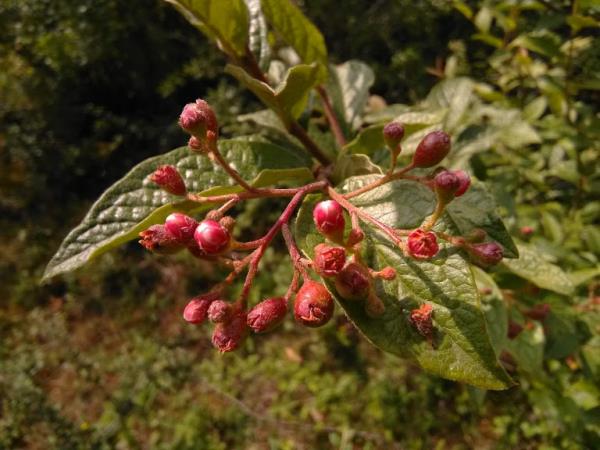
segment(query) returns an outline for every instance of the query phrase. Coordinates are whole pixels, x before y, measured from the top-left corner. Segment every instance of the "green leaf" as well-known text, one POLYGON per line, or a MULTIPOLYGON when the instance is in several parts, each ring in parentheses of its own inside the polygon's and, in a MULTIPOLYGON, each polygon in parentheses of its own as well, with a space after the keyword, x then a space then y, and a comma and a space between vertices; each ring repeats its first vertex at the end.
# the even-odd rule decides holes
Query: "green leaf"
POLYGON ((540 255, 540 251, 529 245, 519 244, 518 249, 520 255, 519 259, 511 260, 504 260, 501 264, 514 274, 529 281, 537 286, 541 288, 550 290, 564 295, 568 295, 572 294, 574 287, 570 279, 561 268, 548 262, 540 255))
POLYGON ((353 154, 364 154, 371 155, 376 151, 385 147, 385 143, 383 137, 383 131, 384 125, 382 124, 368 126, 360 131, 355 138, 344 147, 345 152, 353 154))
POLYGON ((515 339, 507 340, 507 348, 514 357, 520 370, 535 375, 541 373, 544 354, 544 350, 545 338, 542 326, 538 322, 533 322, 533 329, 524 329, 515 339))
POLYGON ((506 346, 508 325, 508 316, 506 306, 501 291, 493 279, 489 274, 477 267, 472 267, 476 283, 479 290, 486 289, 490 292, 482 298, 482 310, 484 314, 491 343, 495 351, 496 355, 500 355, 502 351, 506 346))
POLYGON ((264 70, 268 69, 268 65, 271 54, 271 49, 268 40, 268 29, 265 17, 262 12, 260 0, 244 0, 248 9, 249 17, 249 40, 248 45, 251 51, 256 57, 260 67, 264 70))
POLYGON ((335 164, 334 171, 332 175, 332 179, 337 182, 340 182, 354 176, 376 174, 380 175, 383 173, 381 167, 372 162, 368 155, 360 154, 344 154, 338 158, 335 164))
POLYGON ((297 118, 304 111, 310 90, 314 87, 317 81, 317 66, 301 64, 293 67, 289 69, 284 80, 276 89, 272 89, 268 84, 256 79, 246 72, 243 68, 233 65, 227 65, 225 71, 235 77, 242 84, 250 90, 267 106, 275 111, 278 116, 286 119, 297 118))
POLYGON ((330 77, 326 86, 327 92, 329 93, 336 115, 341 122, 345 133, 348 138, 351 134, 351 131, 359 128, 362 122, 361 118, 368 100, 370 87, 373 85, 375 78, 374 74, 370 67, 361 61, 352 60, 342 64, 330 67, 330 77))
POLYGON ((474 182, 468 191, 462 196, 451 202, 446 209, 446 213, 450 216, 460 232, 461 235, 466 235, 472 230, 476 228, 484 229, 490 238, 503 246, 505 258, 517 258, 519 255, 519 251, 514 243, 503 222, 495 211, 496 205, 492 195, 487 190, 483 184, 478 182, 474 182))
MULTIPOLYGON (((166 193, 148 180, 148 176, 159 166, 165 164, 176 165, 183 177, 189 190, 207 195, 217 195, 236 192, 240 190, 220 167, 215 167, 208 158, 191 153, 187 147, 182 147, 168 153, 145 160, 109 188, 94 204, 81 223, 69 233, 48 265, 42 280, 77 268, 103 253, 137 237, 139 233, 151 225, 162 222, 170 213, 177 211, 196 213, 210 209, 214 205, 194 203, 166 193)), ((283 181, 303 181, 311 178, 310 160, 303 155, 287 149, 263 142, 238 139, 219 141, 219 148, 225 158, 247 179, 255 186, 264 186, 283 181)))
MULTIPOLYGON (((469 265, 460 254, 442 243, 440 253, 432 261, 421 261, 410 258, 369 225, 362 224, 367 238, 363 242, 365 263, 377 270, 389 265, 396 269, 398 275, 394 281, 374 284, 377 294, 387 307, 380 318, 371 318, 364 313, 364 302, 343 300, 337 296, 331 280, 324 280, 341 306, 352 321, 371 342, 385 351, 414 359, 426 370, 443 377, 488 389, 505 389, 513 383, 498 363, 486 331, 485 321, 479 306, 479 297, 469 265), (430 304, 434 311, 433 316, 436 332, 433 347, 415 331, 409 321, 409 311, 425 303, 430 304)), ((421 185, 404 181, 396 181, 357 197, 352 201, 369 214, 390 226, 412 229, 430 211, 431 193, 421 185)), ((305 253, 312 257, 313 248, 324 238, 313 228, 311 212, 319 197, 315 195, 307 198, 298 215, 295 231, 298 243, 305 253)), ((355 177, 346 181, 345 190, 356 189, 374 177, 355 177)), ((456 232, 451 220, 439 225, 449 232, 456 232)))
POLYGON ((437 84, 429 93, 425 101, 432 111, 441 108, 446 108, 448 112, 443 124, 444 129, 449 132, 453 131, 461 122, 470 105, 475 97, 473 92, 474 86, 473 81, 465 77, 460 77, 445 80, 437 84))
POLYGON ((225 52, 234 56, 243 56, 246 51, 248 32, 248 10, 243 0, 164 0, 170 3, 191 23, 211 39, 215 41, 225 52))
POLYGON ((294 48, 303 62, 309 64, 314 62, 318 64, 318 80, 321 82, 326 80, 327 76, 327 51, 324 39, 317 27, 306 17, 298 7, 288 0, 262 0, 261 3, 263 11, 268 21, 281 36, 287 44, 294 48))

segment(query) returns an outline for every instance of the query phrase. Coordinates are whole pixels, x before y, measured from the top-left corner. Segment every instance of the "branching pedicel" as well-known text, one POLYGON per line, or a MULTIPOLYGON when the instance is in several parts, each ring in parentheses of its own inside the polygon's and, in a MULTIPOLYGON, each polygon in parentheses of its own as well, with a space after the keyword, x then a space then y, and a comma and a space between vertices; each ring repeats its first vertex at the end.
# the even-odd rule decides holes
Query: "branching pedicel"
MULTIPOLYGON (((231 269, 229 275, 208 292, 190 300, 183 313, 183 318, 191 324, 200 324, 208 319, 215 324, 212 342, 221 352, 236 350, 250 329, 258 334, 270 331, 283 321, 289 309, 288 304, 294 295, 293 311, 297 322, 308 327, 320 327, 331 319, 334 309, 333 297, 322 283, 311 279, 310 270, 324 278, 330 278, 339 296, 346 300, 363 303, 364 311, 374 319, 385 313, 385 306, 373 288, 373 279, 392 280, 396 274, 391 266, 377 271, 366 266, 361 257, 361 244, 365 235, 361 228, 361 222, 378 229, 408 257, 419 259, 433 259, 439 251, 438 237, 464 250, 476 263, 486 267, 496 264, 502 259, 502 248, 495 242, 481 242, 486 235, 482 231, 466 237, 452 236, 431 230, 454 197, 463 195, 470 185, 470 177, 464 172, 437 168, 428 176, 422 177, 407 175, 414 168, 430 168, 439 164, 451 149, 450 137, 442 131, 435 131, 425 136, 418 146, 410 164, 400 168, 395 168, 404 132, 402 124, 393 121, 383 128, 384 139, 391 153, 391 164, 387 173, 372 183, 348 193, 340 193, 325 179, 294 188, 254 188, 223 158, 217 146, 218 124, 212 108, 202 99, 185 106, 179 120, 181 127, 191 135, 188 145, 190 150, 204 155, 223 168, 243 190, 239 193, 214 196, 199 196, 188 192, 179 173, 174 166, 159 166, 150 179, 169 193, 182 196, 194 202, 219 205, 200 222, 182 213, 170 214, 163 225, 154 225, 140 234, 140 243, 149 250, 159 253, 172 253, 185 248, 198 258, 218 262, 231 269), (436 194, 436 209, 417 230, 401 230, 390 227, 351 203, 350 199, 397 179, 412 180, 430 187, 436 194), (293 267, 293 278, 285 296, 264 299, 249 310, 248 296, 265 250, 280 232, 285 240, 293 267), (290 197, 290 201, 277 220, 262 238, 248 242, 238 242, 230 235, 236 221, 225 213, 237 204, 249 198, 290 197), (304 257, 296 245, 289 224, 306 194, 320 192, 329 198, 318 203, 313 210, 314 227, 330 242, 315 246, 313 260, 304 257), (234 302, 226 301, 228 286, 245 272, 246 274, 241 293, 234 302), (350 217, 351 229, 345 234, 346 215, 350 217), (240 252, 248 252, 246 256, 239 257, 240 252)), ((432 344, 433 326, 431 305, 424 304, 419 308, 411 311, 407 319, 419 334, 432 344)))

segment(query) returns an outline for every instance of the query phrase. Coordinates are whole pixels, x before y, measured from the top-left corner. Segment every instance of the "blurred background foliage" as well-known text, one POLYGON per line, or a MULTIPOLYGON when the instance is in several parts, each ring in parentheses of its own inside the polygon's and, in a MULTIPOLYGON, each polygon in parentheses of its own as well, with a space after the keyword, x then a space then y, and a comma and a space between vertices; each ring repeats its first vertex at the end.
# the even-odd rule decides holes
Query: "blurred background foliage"
MULTIPOLYGON (((460 1, 427 0, 365 1, 306 0, 299 3, 324 34, 333 62, 361 59, 373 67, 377 79, 372 91, 391 104, 421 102, 440 80, 470 80, 475 94, 467 114, 454 125, 462 164, 491 185, 504 217, 516 236, 567 272, 574 288, 568 296, 500 269, 483 283, 483 306, 491 321, 523 328, 510 342, 512 352, 501 356, 521 384, 505 392, 487 392, 428 376, 409 364, 372 347, 341 317, 324 329, 307 333, 288 322, 281 332, 249 341, 240 353, 222 356, 211 349, 207 330, 187 326, 179 317, 186 300, 220 276, 214 269, 182 256, 163 258, 148 256, 134 243, 111 253, 87 268, 43 286, 37 285, 45 263, 98 195, 137 162, 186 142, 175 121, 183 103, 202 96, 215 106, 226 137, 244 133, 249 125, 236 122, 236 115, 260 108, 253 97, 222 73, 224 58, 171 8, 159 0, 0 0, 0 227, 0 449, 62 449, 403 448, 598 448, 600 444, 600 359, 598 269, 600 250, 599 155, 600 47, 598 37, 600 6, 594 0, 460 1), (552 312, 542 320, 530 320, 528 310, 546 303, 552 312), (508 317, 497 307, 499 302, 510 305, 508 317)), ((275 251, 269 253, 255 293, 256 298, 284 289, 290 273, 275 251)), ((239 232, 258 237, 277 207, 257 200, 239 213, 239 232)), ((497 340, 507 340, 502 326, 497 340)))

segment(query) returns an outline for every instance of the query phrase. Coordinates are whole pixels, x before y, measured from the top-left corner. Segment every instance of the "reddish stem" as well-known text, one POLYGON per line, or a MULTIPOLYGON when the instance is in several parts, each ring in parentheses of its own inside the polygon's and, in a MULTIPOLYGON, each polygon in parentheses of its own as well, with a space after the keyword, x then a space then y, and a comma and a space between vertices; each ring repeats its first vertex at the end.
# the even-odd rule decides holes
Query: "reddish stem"
POLYGON ((323 104, 325 115, 330 125, 330 127, 339 146, 343 148, 346 144, 346 139, 342 130, 340 124, 331 104, 328 94, 323 86, 318 86, 316 89, 320 97, 323 104))
POLYGON ((412 163, 395 172, 386 174, 377 180, 356 190, 346 194, 344 196, 345 199, 349 199, 357 196, 367 192, 383 185, 394 180, 400 179, 404 177, 405 173, 413 169, 414 165, 412 163))
POLYGON ((219 150, 215 139, 209 139, 209 153, 214 159, 228 174, 233 180, 247 191, 252 192, 256 192, 258 189, 253 187, 245 181, 237 171, 230 166, 228 162, 224 159, 219 150))
POLYGON ((282 224, 282 234, 286 243, 291 258, 294 266, 295 271, 301 274, 304 280, 308 280, 308 273, 305 266, 302 262, 302 256, 296 244, 291 231, 288 223, 282 224))

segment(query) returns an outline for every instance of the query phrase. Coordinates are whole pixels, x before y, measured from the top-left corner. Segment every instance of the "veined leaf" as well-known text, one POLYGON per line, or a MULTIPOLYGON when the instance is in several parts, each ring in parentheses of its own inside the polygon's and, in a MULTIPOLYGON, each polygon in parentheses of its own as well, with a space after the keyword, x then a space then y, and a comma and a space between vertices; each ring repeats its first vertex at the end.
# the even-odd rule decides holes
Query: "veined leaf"
POLYGON ((255 55, 259 65, 263 70, 267 70, 271 53, 271 49, 268 40, 268 30, 265 17, 262 12, 260 0, 244 0, 248 9, 249 15, 249 40, 248 45, 253 54, 255 55))
POLYGON ((473 82, 469 78, 461 77, 445 80, 439 83, 431 90, 426 99, 426 102, 432 110, 439 108, 446 108, 448 112, 443 123, 444 130, 451 133, 461 122, 463 116, 474 98, 473 90, 474 86, 473 82))
POLYGON ((248 10, 243 0, 164 0, 170 3, 193 25, 218 44, 226 53, 239 56, 245 55, 248 36, 248 10))
MULTIPOLYGON (((241 191, 220 167, 216 167, 208 158, 191 153, 187 147, 182 147, 168 153, 148 159, 137 165, 126 175, 110 187, 91 208, 83 220, 65 239, 47 267, 43 279, 76 269, 101 254, 123 243, 137 238, 139 233, 153 224, 162 222, 173 211, 196 213, 210 209, 215 205, 194 203, 166 193, 147 178, 158 166, 166 164, 175 165, 185 180, 188 190, 206 195, 217 195, 241 191)), ((237 139, 219 141, 219 149, 230 164, 255 186, 264 186, 283 181, 304 181, 311 178, 310 159, 299 153, 264 142, 237 139)))
MULTIPOLYGON (((488 389, 505 389, 513 383, 498 363, 487 333, 483 314, 480 309, 478 293, 469 265, 458 252, 442 243, 440 253, 431 261, 422 261, 407 257, 369 224, 363 224, 365 235, 363 258, 369 266, 379 270, 386 266, 392 266, 397 272, 396 280, 389 282, 375 282, 376 292, 386 306, 384 314, 377 318, 370 318, 364 311, 364 301, 347 301, 337 295, 334 285, 328 280, 324 281, 351 320, 373 344, 388 352, 413 358, 426 370, 443 377, 488 389), (436 328, 433 347, 416 332, 409 320, 410 311, 426 303, 433 307, 433 320, 436 328)), ((418 184, 398 181, 383 186, 353 199, 353 203, 388 225, 400 228, 412 228, 430 212, 430 192, 418 184)), ((303 251, 311 257, 314 247, 323 240, 312 224, 311 211, 319 197, 315 195, 307 198, 298 215, 295 231, 298 242, 303 251)), ((355 177, 346 181, 345 190, 353 190, 364 184, 367 177, 355 177)), ((447 217, 438 225, 448 232, 457 233, 452 220, 447 217)))
POLYGON ((327 51, 324 39, 317 27, 304 15, 300 9, 289 0, 262 0, 261 3, 263 11, 268 21, 281 36, 287 44, 294 48, 303 62, 309 64, 314 62, 318 64, 318 80, 321 82, 327 78, 327 51))

